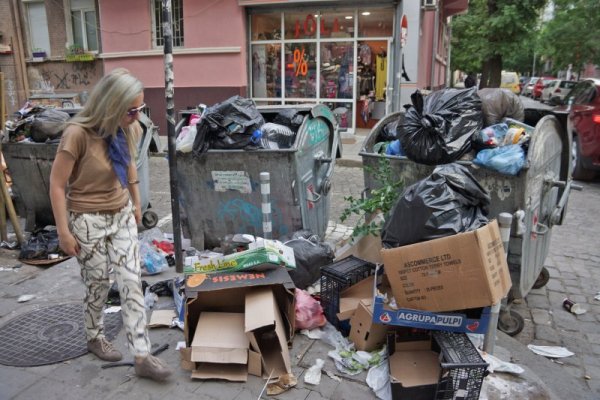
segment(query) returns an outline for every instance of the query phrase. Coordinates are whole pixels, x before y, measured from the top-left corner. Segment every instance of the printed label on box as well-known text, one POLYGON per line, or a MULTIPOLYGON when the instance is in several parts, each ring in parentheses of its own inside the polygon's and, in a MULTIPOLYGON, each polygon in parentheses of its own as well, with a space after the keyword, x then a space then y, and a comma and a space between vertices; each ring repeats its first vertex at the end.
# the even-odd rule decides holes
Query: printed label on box
POLYGON ((233 190, 248 194, 252 192, 252 187, 248 173, 245 171, 211 171, 211 173, 214 185, 215 191, 220 192, 224 192, 228 190, 233 190))

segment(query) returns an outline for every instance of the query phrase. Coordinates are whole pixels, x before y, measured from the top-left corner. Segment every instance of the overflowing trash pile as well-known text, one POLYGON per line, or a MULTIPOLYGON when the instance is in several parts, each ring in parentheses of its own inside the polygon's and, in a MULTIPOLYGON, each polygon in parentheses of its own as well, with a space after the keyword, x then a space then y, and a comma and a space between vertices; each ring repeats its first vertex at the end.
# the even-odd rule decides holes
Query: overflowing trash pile
POLYGON ((6 137, 4 138, 9 142, 57 143, 60 139, 64 125, 70 117, 69 113, 52 108, 38 105, 34 105, 28 102, 19 110, 6 121, 5 126, 6 137))
POLYGON ((293 146, 298 131, 304 120, 304 116, 294 109, 285 109, 278 113, 272 121, 265 121, 264 117, 257 109, 254 100, 238 96, 234 96, 210 107, 200 106, 200 114, 192 113, 178 135, 176 141, 176 150, 184 153, 193 151, 196 156, 210 149, 245 149, 249 150, 260 149, 286 149, 293 146))
POLYGON ((524 109, 518 97, 510 92, 502 89, 446 89, 434 92, 425 97, 418 91, 411 96, 412 104, 402 119, 390 121, 382 130, 374 151, 388 155, 404 156, 417 163, 429 165, 437 165, 460 161, 470 161, 475 165, 509 175, 515 176, 525 167, 528 147, 534 128, 523 123, 524 109))

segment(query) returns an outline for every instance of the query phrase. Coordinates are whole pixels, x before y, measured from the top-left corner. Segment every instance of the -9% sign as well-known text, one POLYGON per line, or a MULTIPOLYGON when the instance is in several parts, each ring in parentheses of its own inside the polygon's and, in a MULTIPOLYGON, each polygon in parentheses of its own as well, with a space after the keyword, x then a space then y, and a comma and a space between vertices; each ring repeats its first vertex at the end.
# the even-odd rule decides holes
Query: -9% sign
POLYGON ((298 75, 306 76, 308 71, 308 66, 307 62, 305 58, 305 50, 295 49, 293 54, 293 58, 294 64, 288 64, 288 68, 294 68, 295 72, 295 76, 300 76, 298 75))

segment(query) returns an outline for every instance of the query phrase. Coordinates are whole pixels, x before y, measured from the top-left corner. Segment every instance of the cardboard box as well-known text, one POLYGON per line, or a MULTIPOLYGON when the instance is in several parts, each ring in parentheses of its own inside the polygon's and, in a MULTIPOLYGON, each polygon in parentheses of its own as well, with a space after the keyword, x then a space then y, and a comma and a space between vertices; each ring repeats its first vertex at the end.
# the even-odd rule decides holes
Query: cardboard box
POLYGON ((271 288, 264 287, 255 289, 246 294, 245 329, 246 334, 252 346, 252 350, 260 354, 262 361, 263 370, 267 376, 278 377, 291 373, 291 365, 285 330, 282 318, 275 297, 271 288))
POLYGON ((349 337, 350 341, 354 343, 357 350, 368 351, 372 351, 380 349, 385 343, 388 326, 374 323, 373 318, 373 300, 366 300, 360 301, 356 311, 350 321, 351 327, 349 337))
POLYGON ((189 258, 190 264, 184 265, 184 274, 205 273, 231 272, 267 269, 271 269, 278 266, 284 266, 288 268, 296 268, 295 258, 293 249, 278 242, 269 240, 263 240, 249 244, 249 249, 244 251, 207 259, 201 258, 189 258))
POLYGON ((485 334, 487 330, 491 316, 491 307, 480 308, 451 312, 430 312, 405 308, 398 308, 392 309, 386 301, 392 297, 392 293, 387 277, 382 272, 382 268, 378 266, 376 273, 377 281, 374 281, 373 292, 374 303, 373 304, 373 322, 377 324, 381 324, 433 330, 440 330, 452 332, 480 333, 485 334))
POLYGON ((383 261, 380 253, 382 246, 381 238, 378 236, 370 235, 354 237, 351 242, 339 249, 335 261, 343 259, 351 255, 376 264, 381 264, 383 261))
POLYGON ((505 252, 496 220, 483 227, 473 231, 397 248, 381 250, 386 272, 398 307, 435 312, 458 310, 490 306, 499 302, 508 293, 511 283, 505 252))
POLYGON ((372 301, 373 296, 372 295, 375 276, 373 275, 344 290, 340 293, 339 306, 339 312, 337 316, 340 321, 349 319, 353 316, 361 301, 372 301))

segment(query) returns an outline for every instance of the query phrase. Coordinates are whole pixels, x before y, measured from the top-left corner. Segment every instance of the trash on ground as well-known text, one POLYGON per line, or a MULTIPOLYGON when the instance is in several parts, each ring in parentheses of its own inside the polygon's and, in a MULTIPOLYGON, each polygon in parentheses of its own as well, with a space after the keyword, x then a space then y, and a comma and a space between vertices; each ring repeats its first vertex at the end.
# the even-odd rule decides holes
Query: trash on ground
POLYGON ((153 310, 150 318, 150 322, 148 324, 148 328, 165 327, 171 327, 175 326, 174 321, 177 317, 175 310, 170 309, 168 310, 153 310))
POLYGON ((309 230, 304 230, 293 233, 291 240, 283 241, 285 245, 293 249, 296 262, 296 268, 290 271, 290 275, 297 288, 301 289, 305 289, 320 279, 320 267, 333 263, 334 258, 334 254, 329 245, 321 240, 318 235, 312 234, 309 230))
POLYGON ((31 294, 27 294, 25 295, 21 295, 17 300, 17 302, 21 303, 29 301, 35 298, 36 298, 36 296, 31 294))
POLYGON ((114 306, 108 307, 104 309, 104 313, 107 314, 116 313, 121 311, 121 307, 120 305, 118 306, 114 306))
POLYGON ((304 374, 304 382, 313 385, 319 385, 321 381, 322 369, 324 365, 324 360, 317 358, 314 365, 311 366, 304 374))
POLYGON ((563 301, 563 307, 568 311, 572 313, 572 314, 579 315, 583 314, 587 312, 580 304, 576 303, 570 299, 566 297, 563 301))
POLYGON ((341 382, 343 380, 338 376, 336 375, 332 372, 328 370, 324 370, 325 374, 331 379, 337 382, 341 382))
POLYGON ((304 329, 311 330, 325 325, 327 321, 326 321, 321 304, 305 291, 300 289, 296 289, 295 294, 296 300, 295 309, 296 329, 304 329))
POLYGON ((524 369, 518 365, 513 363, 508 362, 501 360, 493 355, 485 352, 480 352, 483 359, 489 364, 488 369, 491 373, 500 372, 504 372, 513 374, 518 375, 523 373, 524 369))
POLYGON ((575 354, 564 347, 554 346, 542 346, 529 344, 527 347, 536 354, 544 356, 550 358, 560 358, 569 357, 575 354))
POLYGON ((285 392, 291 388, 297 385, 297 378, 291 373, 289 373, 279 377, 279 379, 275 382, 269 383, 267 386, 267 394, 271 396, 277 395, 285 392))
POLYGON ((144 296, 144 300, 145 308, 149 310, 154 308, 155 305, 158 300, 158 296, 154 293, 153 293, 148 290, 146 290, 146 292, 144 296))
POLYGON ((3 248, 11 250, 17 249, 19 247, 19 243, 15 241, 15 242, 2 241, 1 243, 0 241, 0 247, 3 248))
POLYGON ((392 400, 392 395, 390 381, 390 373, 389 366, 388 362, 385 360, 378 365, 371 367, 367 374, 366 381, 367 385, 373 390, 378 399, 385 400, 392 400))
POLYGON ((598 292, 598 294, 593 298, 596 300, 600 301, 600 292, 598 292))

